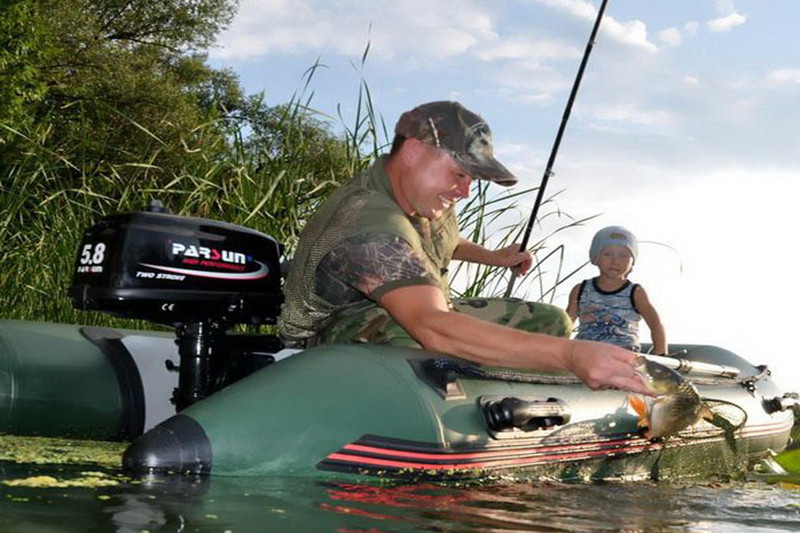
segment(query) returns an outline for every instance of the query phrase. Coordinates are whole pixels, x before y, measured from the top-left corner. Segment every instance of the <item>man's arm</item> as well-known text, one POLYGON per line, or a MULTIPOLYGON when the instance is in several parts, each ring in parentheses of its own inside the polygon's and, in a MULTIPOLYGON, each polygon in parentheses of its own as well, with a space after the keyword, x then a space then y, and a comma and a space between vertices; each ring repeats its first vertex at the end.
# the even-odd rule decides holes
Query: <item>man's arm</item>
POLYGON ((647 394, 651 394, 634 371, 637 356, 633 353, 606 343, 572 340, 519 330, 495 324, 464 314, 450 311, 439 287, 419 285, 398 288, 385 293, 378 302, 426 349, 456 356, 486 365, 572 372, 591 389, 616 388, 647 394))
POLYGON ((461 237, 453 255, 453 259, 493 266, 508 267, 520 266, 520 270, 519 274, 524 275, 530 268, 532 264, 532 253, 526 250, 521 252, 519 250, 520 244, 513 244, 497 250, 490 250, 467 239, 461 237))

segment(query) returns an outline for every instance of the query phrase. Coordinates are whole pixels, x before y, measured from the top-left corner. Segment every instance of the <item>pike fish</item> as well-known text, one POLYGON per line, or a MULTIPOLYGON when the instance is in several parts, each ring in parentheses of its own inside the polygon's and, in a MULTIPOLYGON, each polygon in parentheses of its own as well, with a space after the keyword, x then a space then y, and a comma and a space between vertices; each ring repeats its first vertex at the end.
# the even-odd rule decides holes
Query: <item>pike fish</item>
POLYGON ((645 428, 644 436, 649 439, 672 436, 703 419, 714 420, 714 413, 703 403, 695 386, 678 372, 656 362, 641 357, 635 370, 655 397, 644 397, 637 395, 630 395, 628 399, 630 405, 639 416, 638 427, 645 428))

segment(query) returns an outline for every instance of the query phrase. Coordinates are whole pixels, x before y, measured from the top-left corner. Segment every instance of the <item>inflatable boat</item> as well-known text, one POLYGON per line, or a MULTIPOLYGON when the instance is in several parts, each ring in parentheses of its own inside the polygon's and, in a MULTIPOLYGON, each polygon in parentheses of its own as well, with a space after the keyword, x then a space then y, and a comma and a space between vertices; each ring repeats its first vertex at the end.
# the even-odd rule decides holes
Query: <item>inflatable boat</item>
POLYGON ((622 391, 590 391, 571 375, 485 367, 417 349, 367 344, 322 345, 302 351, 285 349, 274 335, 259 332, 274 323, 281 305, 279 246, 270 236, 229 224, 151 210, 107 217, 86 231, 78 253, 70 294, 76 307, 169 326, 163 333, 19 321, 0 321, 0 433, 129 441, 122 466, 131 473, 160 472, 201 475, 350 475, 431 479, 479 479, 507 475, 554 479, 710 478, 733 475, 788 445, 798 395, 781 390, 766 367, 754 365, 721 347, 677 344, 678 357, 651 357, 690 378, 715 416, 664 439, 646 440, 622 391))

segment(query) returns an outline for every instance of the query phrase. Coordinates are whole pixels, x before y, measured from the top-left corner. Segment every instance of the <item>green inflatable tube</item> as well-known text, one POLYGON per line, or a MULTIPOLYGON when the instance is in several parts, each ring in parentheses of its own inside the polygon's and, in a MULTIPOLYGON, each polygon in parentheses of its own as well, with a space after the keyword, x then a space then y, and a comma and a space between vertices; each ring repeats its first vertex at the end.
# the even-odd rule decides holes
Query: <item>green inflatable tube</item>
POLYGON ((0 324, 0 433, 19 435, 110 440, 130 440, 143 432, 143 403, 141 379, 136 368, 118 336, 96 334, 102 329, 61 324, 3 320, 0 324))
POLYGON ((780 391, 767 374, 730 352, 716 347, 692 346, 689 355, 695 360, 740 369, 737 377, 696 378, 700 392, 725 420, 720 427, 709 425, 686 429, 686 435, 655 443, 643 438, 624 391, 590 391, 572 376, 498 369, 499 378, 462 375, 436 377, 425 364, 438 358, 437 354, 408 348, 353 344, 317 346, 264 368, 182 411, 140 436, 123 454, 123 468, 134 473, 165 472, 169 473, 234 476, 350 474, 425 479, 460 479, 523 471, 564 479, 618 479, 665 477, 701 477, 744 468, 750 462, 785 447, 793 421, 792 412, 765 408, 764 399, 776 397, 780 391), (489 416, 520 405, 537 425, 494 427, 489 416), (752 382, 750 390, 742 385, 752 382))

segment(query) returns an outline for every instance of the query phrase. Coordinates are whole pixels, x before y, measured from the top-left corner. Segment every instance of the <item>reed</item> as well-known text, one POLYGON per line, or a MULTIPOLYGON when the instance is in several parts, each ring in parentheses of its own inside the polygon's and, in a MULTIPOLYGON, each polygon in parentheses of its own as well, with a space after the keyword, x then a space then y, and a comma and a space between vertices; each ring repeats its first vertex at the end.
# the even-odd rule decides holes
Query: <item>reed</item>
MULTIPOLYGON (((459 220, 463 236, 488 248, 494 249, 521 242, 528 215, 529 203, 538 190, 536 186, 495 193, 488 182, 475 182, 474 194, 461 206, 459 220)), ((532 301, 552 303, 560 287, 579 273, 585 264, 566 273, 564 269, 565 250, 563 244, 554 244, 557 235, 586 223, 597 215, 577 219, 559 208, 556 201, 560 191, 543 200, 536 227, 540 232, 547 228, 544 235, 530 242, 528 248, 534 255, 533 265, 526 275, 515 284, 515 296, 532 301)), ((459 263, 454 267, 451 282, 455 297, 496 297, 504 294, 512 274, 509 269, 482 265, 459 263)))
MULTIPOLYGON (((21 131, 0 125, 18 150, 12 162, 0 168, 0 240, 4 248, 0 281, 3 318, 131 327, 131 321, 121 321, 105 315, 74 310, 66 295, 82 231, 106 214, 140 210, 157 198, 174 213, 220 220, 247 226, 271 235, 291 249, 306 218, 334 187, 364 165, 364 157, 351 149, 351 143, 330 133, 321 119, 299 97, 282 106, 270 108, 269 127, 273 140, 253 135, 250 124, 231 120, 202 124, 181 136, 184 152, 181 165, 167 172, 156 164, 161 145, 154 135, 153 150, 134 163, 116 164, 75 160, 49 150, 48 127, 21 131)), ((79 147, 72 147, 67 152, 80 153, 79 147)), ((113 119, 126 120, 117 114, 113 119)))
MULTIPOLYGON (((4 136, 17 148, 13 158, 0 167, 0 240, 4 248, 0 277, 1 317, 6 318, 140 328, 148 325, 73 309, 66 293, 82 231, 106 214, 141 210, 156 198, 176 214, 222 220, 270 234, 292 252, 304 222, 335 187, 370 163, 390 143, 383 118, 375 110, 367 83, 361 80, 354 122, 347 125, 339 112, 343 133, 335 136, 330 130, 331 118, 314 109, 308 88, 319 63, 308 69, 303 87, 286 105, 268 108, 255 101, 254 107, 263 111, 249 123, 226 117, 210 121, 179 133, 183 148, 178 165, 166 170, 158 165, 166 143, 148 131, 152 142, 147 153, 128 155, 131 162, 114 164, 62 154, 81 154, 80 145, 56 152, 49 149, 52 131, 44 120, 22 132, 0 123, 4 136)), ((473 196, 459 208, 463 235, 487 246, 503 246, 519 239, 525 217, 519 206, 536 188, 529 188, 497 194, 484 182, 476 182, 473 196)), ((557 287, 574 273, 562 274, 563 247, 550 248, 548 242, 554 234, 586 221, 572 219, 556 208, 553 196, 546 201, 543 217, 556 217, 564 221, 557 229, 532 245, 537 262, 522 285, 528 292, 518 294, 534 300, 552 299, 557 287)), ((492 296, 503 292, 508 274, 506 269, 457 265, 452 276, 456 296, 492 296)), ((142 128, 111 108, 105 109, 109 119, 142 128)), ((94 139, 79 137, 77 143, 97 143, 94 139)))

